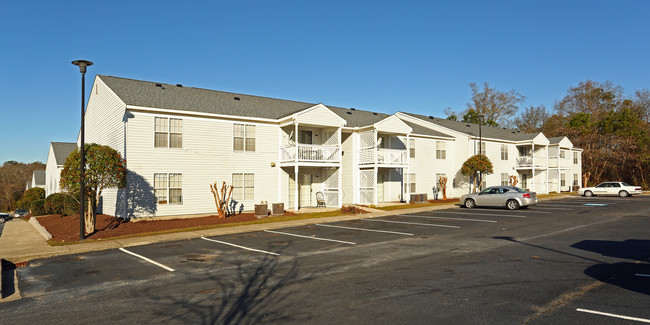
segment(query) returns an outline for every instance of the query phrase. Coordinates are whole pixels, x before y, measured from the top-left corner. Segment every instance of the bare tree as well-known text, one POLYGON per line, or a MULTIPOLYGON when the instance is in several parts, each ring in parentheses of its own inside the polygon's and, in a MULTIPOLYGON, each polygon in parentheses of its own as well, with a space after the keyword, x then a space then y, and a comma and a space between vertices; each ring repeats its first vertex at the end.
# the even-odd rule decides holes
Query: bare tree
POLYGON ((469 103, 467 103, 467 109, 463 115, 472 110, 476 111, 479 114, 485 116, 485 120, 488 125, 495 124, 508 127, 512 125, 512 118, 519 108, 519 104, 525 101, 526 97, 513 90, 506 92, 500 91, 494 88, 491 88, 487 82, 485 82, 482 90, 474 83, 469 84, 472 91, 472 97, 469 103))
POLYGON ((526 133, 531 133, 540 132, 545 121, 549 119, 550 115, 543 104, 538 106, 531 106, 527 107, 521 115, 514 120, 514 122, 518 129, 526 133))

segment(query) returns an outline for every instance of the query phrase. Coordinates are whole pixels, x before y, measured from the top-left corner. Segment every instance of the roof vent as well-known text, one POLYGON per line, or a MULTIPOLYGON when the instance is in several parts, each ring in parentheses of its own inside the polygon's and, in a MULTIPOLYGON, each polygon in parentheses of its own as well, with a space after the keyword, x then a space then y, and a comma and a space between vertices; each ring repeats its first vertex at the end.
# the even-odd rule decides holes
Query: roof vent
POLYGON ((352 115, 351 114, 353 113, 349 111, 345 113, 352 115))
POLYGON ((183 85, 181 84, 176 84, 177 87, 183 87, 183 85))
POLYGON ((517 132, 513 131, 511 133, 515 134, 517 132))
POLYGON ((162 89, 162 84, 158 83, 156 83, 155 86, 157 87, 161 87, 162 89))
POLYGON ((234 101, 235 100, 239 101, 240 99, 240 97, 234 97, 234 101))
POLYGON ((433 116, 429 116, 429 119, 433 119, 434 117, 433 116))
POLYGON ((373 112, 373 115, 378 115, 378 114, 373 112))
POLYGON ((355 110, 357 109, 354 108, 349 108, 354 111, 355 110))
POLYGON ((467 124, 466 123, 466 127, 471 127, 471 125, 467 124))

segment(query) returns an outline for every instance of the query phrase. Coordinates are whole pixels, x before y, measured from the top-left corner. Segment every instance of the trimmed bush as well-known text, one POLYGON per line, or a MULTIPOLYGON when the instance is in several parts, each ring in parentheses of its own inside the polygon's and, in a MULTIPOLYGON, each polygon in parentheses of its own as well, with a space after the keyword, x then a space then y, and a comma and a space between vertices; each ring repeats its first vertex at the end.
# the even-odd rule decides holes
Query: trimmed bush
POLYGON ((64 214, 65 202, 67 195, 62 193, 55 193, 50 195, 45 199, 44 208, 46 214, 64 214))
POLYGON ((75 214, 79 214, 80 210, 80 205, 73 197, 66 195, 64 201, 64 207, 63 212, 62 214, 67 216, 75 214))
POLYGON ((39 187, 35 187, 26 191, 21 198, 17 201, 16 206, 19 209, 30 209, 32 202, 39 199, 45 199, 45 190, 39 187))
POLYGON ((44 206, 45 200, 43 199, 38 199, 31 202, 30 208, 32 215, 33 216, 37 216, 44 215, 45 213, 44 206))

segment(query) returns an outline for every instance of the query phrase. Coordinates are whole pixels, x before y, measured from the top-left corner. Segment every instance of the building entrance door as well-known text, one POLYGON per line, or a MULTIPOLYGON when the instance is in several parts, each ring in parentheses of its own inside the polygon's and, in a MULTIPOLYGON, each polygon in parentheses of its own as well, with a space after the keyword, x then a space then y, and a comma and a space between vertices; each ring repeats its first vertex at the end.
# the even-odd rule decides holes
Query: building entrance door
POLYGON ((299 174, 299 206, 302 207, 314 206, 313 199, 312 199, 315 194, 313 192, 313 174, 299 174))

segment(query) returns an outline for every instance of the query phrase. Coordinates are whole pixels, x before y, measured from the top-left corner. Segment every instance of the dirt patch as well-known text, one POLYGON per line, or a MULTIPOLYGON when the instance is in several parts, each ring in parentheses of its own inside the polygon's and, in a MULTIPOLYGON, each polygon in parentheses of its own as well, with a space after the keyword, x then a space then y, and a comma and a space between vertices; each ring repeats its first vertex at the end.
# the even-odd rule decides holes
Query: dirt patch
MULTIPOLYGON (((96 221, 96 229, 95 233, 88 235, 86 239, 102 239, 170 230, 206 226, 211 226, 223 224, 245 222, 258 220, 253 213, 242 213, 221 219, 216 216, 212 216, 192 218, 148 221, 130 222, 124 219, 114 217, 109 215, 99 214, 96 221)), ((74 242, 79 241, 79 214, 70 216, 52 215, 38 217, 39 223, 48 230, 53 237, 51 241, 62 242, 74 242)))
POLYGON ((426 202, 433 203, 456 203, 460 200, 457 198, 453 198, 449 199, 449 198, 445 200, 441 199, 437 200, 429 200, 426 202))

